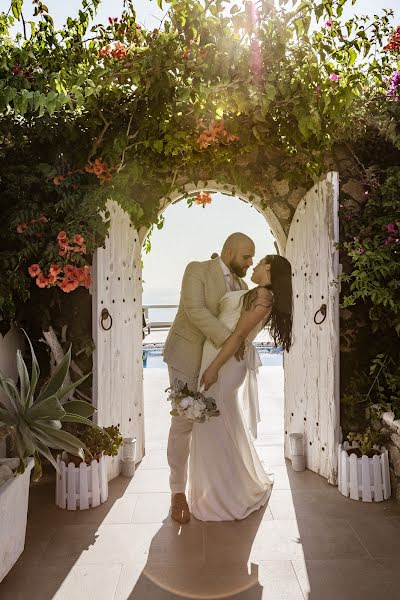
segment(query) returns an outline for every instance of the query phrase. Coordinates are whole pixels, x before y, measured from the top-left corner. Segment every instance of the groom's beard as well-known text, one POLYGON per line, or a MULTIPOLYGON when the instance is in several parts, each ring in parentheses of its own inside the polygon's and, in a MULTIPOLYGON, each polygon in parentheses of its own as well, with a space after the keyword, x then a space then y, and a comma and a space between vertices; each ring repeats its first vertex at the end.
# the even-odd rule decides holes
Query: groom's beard
POLYGON ((243 267, 233 260, 230 264, 229 267, 231 271, 239 277, 242 278, 246 275, 248 268, 249 267, 243 267))

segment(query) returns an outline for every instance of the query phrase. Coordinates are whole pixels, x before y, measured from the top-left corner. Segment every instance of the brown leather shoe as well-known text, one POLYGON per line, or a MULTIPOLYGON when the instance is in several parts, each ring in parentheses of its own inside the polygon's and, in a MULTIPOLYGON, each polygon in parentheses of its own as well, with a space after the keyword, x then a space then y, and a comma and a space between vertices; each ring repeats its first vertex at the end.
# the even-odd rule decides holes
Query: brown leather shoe
POLYGON ((172 495, 171 502, 171 517, 179 523, 184 524, 188 523, 190 520, 190 513, 185 494, 183 493, 177 493, 172 495))

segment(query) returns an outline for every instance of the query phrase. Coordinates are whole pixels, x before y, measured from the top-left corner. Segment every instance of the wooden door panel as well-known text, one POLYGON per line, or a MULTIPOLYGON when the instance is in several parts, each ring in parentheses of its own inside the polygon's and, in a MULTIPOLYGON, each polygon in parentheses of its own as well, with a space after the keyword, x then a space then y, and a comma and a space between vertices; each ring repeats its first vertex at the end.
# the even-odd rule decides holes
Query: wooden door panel
POLYGON ((285 455, 290 459, 289 433, 300 432, 304 434, 307 467, 327 478, 330 483, 336 484, 337 468, 337 448, 339 433, 339 317, 339 290, 337 282, 339 272, 338 251, 335 245, 338 241, 338 173, 329 173, 325 179, 319 182, 310 190, 299 204, 290 228, 286 250, 286 256, 291 263, 293 276, 293 345, 289 353, 285 353, 285 455), (325 319, 319 310, 323 304, 327 305, 325 319), (323 319, 322 324, 315 324, 314 317, 317 322, 323 319))

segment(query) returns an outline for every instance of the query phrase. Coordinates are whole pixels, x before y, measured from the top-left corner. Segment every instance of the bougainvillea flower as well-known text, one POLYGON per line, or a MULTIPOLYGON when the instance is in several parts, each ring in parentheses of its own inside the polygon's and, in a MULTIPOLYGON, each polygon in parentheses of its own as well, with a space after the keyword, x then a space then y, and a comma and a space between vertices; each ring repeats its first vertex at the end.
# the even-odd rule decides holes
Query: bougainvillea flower
POLYGON ((329 80, 336 82, 338 82, 340 78, 340 76, 339 75, 335 73, 331 73, 329 76, 329 80))
POLYGON ((29 266, 28 271, 29 275, 33 278, 37 276, 41 273, 41 269, 39 264, 33 264, 29 266))

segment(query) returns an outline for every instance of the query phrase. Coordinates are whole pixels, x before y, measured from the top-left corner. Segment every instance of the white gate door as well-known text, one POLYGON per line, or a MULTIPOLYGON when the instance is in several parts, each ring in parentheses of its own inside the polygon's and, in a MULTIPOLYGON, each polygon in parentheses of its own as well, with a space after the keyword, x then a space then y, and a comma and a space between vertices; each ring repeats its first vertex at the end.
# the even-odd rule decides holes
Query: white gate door
POLYGON ((297 207, 289 232, 285 254, 292 267, 293 279, 293 347, 284 357, 285 377, 285 456, 290 458, 289 433, 299 432, 304 434, 306 462, 307 468, 323 476, 332 484, 337 484, 337 447, 339 439, 340 417, 339 382, 339 288, 337 284, 339 269, 338 251, 335 245, 339 240, 338 221, 338 204, 339 182, 338 173, 331 172, 308 192, 297 207))
POLYGON ((129 216, 116 202, 110 201, 107 206, 111 216, 110 229, 105 248, 99 248, 95 253, 93 265, 93 335, 95 346, 93 361, 93 391, 94 403, 97 409, 96 418, 100 426, 119 425, 123 437, 137 437, 136 460, 140 461, 144 454, 143 372, 142 355, 142 321, 141 316, 142 294, 141 267, 141 246, 139 237, 130 220, 129 216))

